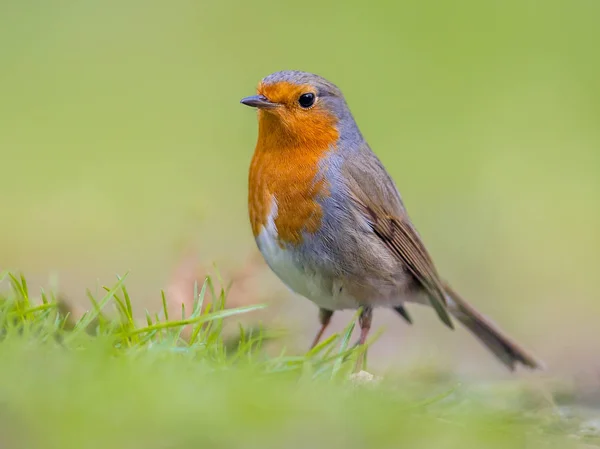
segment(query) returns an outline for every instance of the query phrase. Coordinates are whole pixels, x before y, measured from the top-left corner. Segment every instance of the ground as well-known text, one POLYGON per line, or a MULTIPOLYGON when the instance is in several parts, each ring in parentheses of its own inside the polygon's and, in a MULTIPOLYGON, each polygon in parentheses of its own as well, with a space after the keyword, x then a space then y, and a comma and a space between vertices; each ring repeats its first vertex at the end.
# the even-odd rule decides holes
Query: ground
POLYGON ((9 287, 0 298, 0 358, 3 368, 0 372, 1 447, 54 448, 133 448, 242 447, 387 448, 404 447, 437 448, 481 447, 492 448, 578 448, 599 446, 598 422, 570 404, 570 391, 565 385, 551 380, 528 382, 462 383, 450 373, 415 367, 382 378, 366 371, 351 374, 359 350, 351 347, 352 320, 341 334, 334 335, 310 353, 269 356, 260 349, 269 332, 240 330, 236 338, 223 339, 223 322, 261 310, 261 305, 230 309, 220 304, 203 305, 210 283, 198 288, 194 309, 185 321, 168 315, 167 304, 161 314, 147 314, 145 323, 135 319, 123 278, 100 298, 91 298, 90 311, 78 319, 70 318, 66 308, 48 292, 37 300, 28 290, 25 280, 5 272, 2 286, 9 287), (180 338, 183 324, 192 327, 186 338, 180 338), (110 309, 117 309, 117 315, 109 319, 110 309))

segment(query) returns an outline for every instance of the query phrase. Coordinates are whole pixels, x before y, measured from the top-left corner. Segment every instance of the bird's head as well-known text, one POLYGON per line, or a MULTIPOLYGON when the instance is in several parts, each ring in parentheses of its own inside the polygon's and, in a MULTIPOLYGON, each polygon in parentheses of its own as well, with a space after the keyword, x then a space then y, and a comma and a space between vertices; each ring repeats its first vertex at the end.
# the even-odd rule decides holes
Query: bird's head
POLYGON ((276 139, 273 144, 283 146, 331 146, 339 139, 342 123, 353 120, 341 92, 335 85, 321 77, 310 73, 297 71, 280 71, 267 76, 258 85, 257 94, 242 99, 241 103, 258 109, 259 125, 259 138, 276 139))

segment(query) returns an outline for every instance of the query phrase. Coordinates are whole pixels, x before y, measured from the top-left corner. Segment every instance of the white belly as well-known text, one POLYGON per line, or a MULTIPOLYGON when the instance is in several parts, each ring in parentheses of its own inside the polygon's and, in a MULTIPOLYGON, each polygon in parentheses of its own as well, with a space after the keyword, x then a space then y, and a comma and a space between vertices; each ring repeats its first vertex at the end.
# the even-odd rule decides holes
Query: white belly
POLYGON ((345 289, 341 288, 343 283, 338 280, 325 280, 316 270, 304 266, 299 259, 300 255, 294 251, 280 246, 275 221, 277 214, 277 204, 274 196, 266 226, 262 227, 257 239, 257 244, 265 260, 273 271, 292 291, 305 297, 321 307, 330 310, 350 309, 355 308, 359 305, 355 299, 344 294, 345 289))

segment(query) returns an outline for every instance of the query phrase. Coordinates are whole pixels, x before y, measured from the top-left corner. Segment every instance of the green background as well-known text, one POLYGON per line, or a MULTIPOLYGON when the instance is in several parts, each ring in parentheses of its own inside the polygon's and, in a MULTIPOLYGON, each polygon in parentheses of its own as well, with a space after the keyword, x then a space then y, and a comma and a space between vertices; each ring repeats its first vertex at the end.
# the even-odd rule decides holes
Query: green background
MULTIPOLYGON (((600 260, 600 3, 591 0, 382 2, 307 0, 302 2, 240 1, 4 1, 0 2, 0 190, 2 197, 0 228, 0 268, 22 269, 34 284, 47 284, 49 274, 57 274, 61 289, 73 298, 83 297, 84 288, 113 281, 115 273, 131 272, 127 285, 138 303, 156 304, 182 248, 189 240, 200 246, 203 260, 235 267, 254 247, 246 215, 247 170, 256 138, 256 116, 237 102, 253 92, 260 78, 276 70, 289 69, 312 71, 328 78, 342 89, 364 135, 396 180, 413 219, 442 272, 469 299, 544 359, 558 373, 584 375, 591 372, 600 331, 597 324, 600 302, 597 283, 600 260)), ((389 323, 380 354, 430 358, 449 354, 469 370, 492 361, 464 332, 451 337, 428 311, 418 312, 414 330, 389 317, 374 324, 389 323)), ((300 348, 316 328, 315 307, 281 291, 294 317, 302 316, 300 348)), ((274 277, 266 277, 265 285, 281 288, 274 277)))

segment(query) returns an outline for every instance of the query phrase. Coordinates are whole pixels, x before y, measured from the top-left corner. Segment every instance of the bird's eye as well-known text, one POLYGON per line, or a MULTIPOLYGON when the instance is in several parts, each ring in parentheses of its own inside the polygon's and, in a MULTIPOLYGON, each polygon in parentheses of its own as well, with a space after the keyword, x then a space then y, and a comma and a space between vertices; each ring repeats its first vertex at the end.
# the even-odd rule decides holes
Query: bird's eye
POLYGON ((312 93, 306 93, 304 94, 303 94, 299 97, 298 102, 301 107, 306 109, 312 107, 315 101, 315 95, 312 93))

